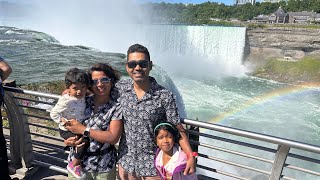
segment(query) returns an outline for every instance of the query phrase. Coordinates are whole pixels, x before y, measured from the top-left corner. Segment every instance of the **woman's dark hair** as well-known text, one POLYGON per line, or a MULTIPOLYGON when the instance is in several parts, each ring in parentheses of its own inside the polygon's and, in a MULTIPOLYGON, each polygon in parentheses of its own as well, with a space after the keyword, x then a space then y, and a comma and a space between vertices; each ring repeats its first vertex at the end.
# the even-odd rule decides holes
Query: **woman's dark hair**
POLYGON ((65 82, 66 88, 69 88, 72 84, 81 83, 85 84, 87 86, 91 85, 90 84, 90 78, 87 73, 83 70, 81 70, 77 68, 72 68, 66 72, 65 78, 65 82))
POLYGON ((133 44, 135 45, 131 45, 128 49, 127 54, 127 61, 130 53, 134 53, 137 52, 142 53, 144 54, 146 59, 144 59, 150 61, 150 54, 148 50, 145 46, 138 44, 133 44))
POLYGON ((155 141, 158 134, 159 134, 160 130, 164 130, 170 132, 173 136, 175 144, 176 143, 178 143, 181 138, 180 134, 177 128, 172 123, 168 122, 165 122, 161 123, 156 126, 155 125, 154 131, 155 141))
POLYGON ((119 81, 120 77, 120 72, 114 69, 109 65, 106 63, 95 63, 97 64, 93 64, 89 70, 89 75, 91 80, 92 78, 92 72, 95 71, 101 71, 105 73, 103 74, 106 74, 111 80, 113 84, 113 85, 117 82, 119 81))

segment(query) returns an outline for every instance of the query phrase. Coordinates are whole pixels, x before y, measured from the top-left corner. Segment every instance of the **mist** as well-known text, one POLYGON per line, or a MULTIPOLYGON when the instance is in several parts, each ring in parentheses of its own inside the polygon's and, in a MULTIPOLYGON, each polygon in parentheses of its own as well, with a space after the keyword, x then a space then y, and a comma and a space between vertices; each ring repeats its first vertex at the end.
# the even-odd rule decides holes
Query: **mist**
POLYGON ((132 30, 136 25, 148 22, 148 12, 142 9, 137 0, 115 0, 111 1, 99 0, 92 1, 86 0, 57 0, 53 1, 45 0, 29 0, 29 1, 15 0, 15 7, 20 7, 14 9, 15 13, 12 14, 19 14, 19 16, 12 16, 2 21, 0 25, 29 29, 44 32, 53 36, 62 44, 67 45, 83 45, 98 49, 102 51, 113 52, 125 52, 128 46, 129 46, 137 41, 132 39, 132 30))

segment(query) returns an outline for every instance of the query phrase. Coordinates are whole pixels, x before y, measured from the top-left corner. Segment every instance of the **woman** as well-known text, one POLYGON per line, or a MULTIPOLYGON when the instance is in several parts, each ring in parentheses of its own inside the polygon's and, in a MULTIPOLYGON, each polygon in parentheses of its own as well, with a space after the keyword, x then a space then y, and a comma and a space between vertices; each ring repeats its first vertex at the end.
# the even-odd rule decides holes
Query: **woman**
MULTIPOLYGON (((121 135, 123 126, 122 120, 119 119, 121 114, 116 105, 116 97, 114 85, 119 79, 120 77, 118 72, 108 65, 103 63, 93 64, 89 71, 89 74, 92 80, 92 86, 91 88, 93 95, 87 97, 86 104, 85 115, 91 117, 84 121, 85 126, 74 120, 69 121, 66 125, 67 129, 76 134, 82 134, 86 137, 90 137, 90 143, 86 155, 83 159, 82 164, 83 169, 86 175, 86 179, 116 179, 116 150, 114 146, 118 141, 121 135)), ((74 137, 65 140, 65 144, 69 146, 74 146, 76 145, 81 146, 81 139, 79 140, 74 137)), ((68 158, 72 157, 73 153, 72 150, 68 158)), ((69 175, 69 179, 74 178, 69 175)))

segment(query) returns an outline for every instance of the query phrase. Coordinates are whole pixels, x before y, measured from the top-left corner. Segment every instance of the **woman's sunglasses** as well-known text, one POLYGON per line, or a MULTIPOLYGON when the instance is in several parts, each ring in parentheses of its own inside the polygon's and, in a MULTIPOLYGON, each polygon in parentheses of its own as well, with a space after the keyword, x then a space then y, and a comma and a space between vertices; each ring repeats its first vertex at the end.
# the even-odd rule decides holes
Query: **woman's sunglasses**
POLYGON ((101 83, 110 83, 111 81, 111 79, 106 77, 100 79, 96 79, 92 80, 92 84, 95 85, 96 85, 100 82, 101 83))
POLYGON ((138 65, 142 68, 147 68, 149 64, 149 61, 147 60, 141 60, 139 61, 133 60, 129 61, 125 64, 127 64, 129 68, 134 68, 138 65))

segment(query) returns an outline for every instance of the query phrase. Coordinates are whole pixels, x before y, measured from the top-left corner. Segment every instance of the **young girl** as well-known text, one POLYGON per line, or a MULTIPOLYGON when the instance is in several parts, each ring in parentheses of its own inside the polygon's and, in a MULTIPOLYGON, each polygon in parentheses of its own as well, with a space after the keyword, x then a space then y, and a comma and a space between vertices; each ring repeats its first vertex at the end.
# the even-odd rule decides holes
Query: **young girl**
POLYGON ((165 122, 166 123, 161 123, 157 125, 154 129, 155 140, 158 147, 156 151, 155 161, 154 161, 156 169, 162 180, 197 180, 197 177, 195 173, 187 175, 183 175, 186 165, 188 157, 182 150, 178 143, 179 139, 180 139, 180 135, 177 129, 171 123, 165 122))
MULTIPOLYGON (((86 93, 89 85, 90 85, 90 79, 86 72, 77 68, 72 68, 66 73, 65 78, 65 83, 68 93, 63 95, 59 99, 57 103, 53 108, 50 113, 51 118, 56 122, 59 123, 59 128, 60 136, 65 139, 76 136, 81 137, 81 135, 74 134, 66 129, 64 125, 68 120, 75 119, 81 122, 86 119, 84 111, 86 107, 85 98, 86 93)), ((86 138, 84 139, 85 145, 76 149, 76 153, 73 160, 67 164, 67 168, 70 173, 74 176, 79 179, 84 179, 85 175, 80 164, 81 160, 84 156, 88 145, 88 139, 86 138)))

